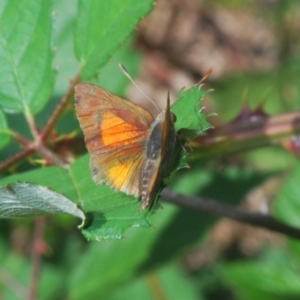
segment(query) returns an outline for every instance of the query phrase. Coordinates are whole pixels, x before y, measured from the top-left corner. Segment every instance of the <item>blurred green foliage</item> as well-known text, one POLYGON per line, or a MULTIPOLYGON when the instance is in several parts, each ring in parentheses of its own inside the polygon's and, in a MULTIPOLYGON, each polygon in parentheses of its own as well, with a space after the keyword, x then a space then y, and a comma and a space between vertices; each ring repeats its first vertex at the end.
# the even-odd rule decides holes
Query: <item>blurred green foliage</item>
MULTIPOLYGON (((45 236, 48 246, 43 262, 39 284, 39 299, 244 299, 298 299, 300 295, 299 281, 300 255, 300 243, 284 237, 271 242, 264 241, 254 256, 244 252, 234 243, 213 261, 205 261, 204 267, 190 274, 182 266, 182 257, 194 246, 205 248, 209 240, 209 235, 217 220, 210 216, 163 204, 163 209, 158 209, 152 220, 154 227, 149 229, 134 228, 128 232, 123 240, 106 242, 87 242, 76 229, 76 222, 71 218, 56 216, 49 218, 45 236)), ((180 170, 170 179, 170 187, 185 194, 199 195, 236 205, 254 188, 274 174, 284 173, 286 178, 277 194, 271 209, 282 220, 298 226, 300 191, 298 187, 299 163, 293 155, 279 148, 265 148, 234 156, 230 159, 217 159, 213 161, 195 163, 190 170, 180 170)), ((299 47, 292 55, 285 51, 286 42, 283 37, 278 47, 282 59, 275 70, 255 74, 250 72, 228 76, 213 83, 214 92, 212 96, 216 103, 216 110, 223 123, 238 115, 245 100, 252 109, 262 103, 267 113, 280 113, 299 109, 300 103, 299 78, 300 62, 299 47)), ((80 28, 82 22, 88 27, 87 19, 94 9, 84 11, 84 5, 90 2, 81 0, 78 8, 72 0, 54 1, 53 9, 48 1, 36 1, 25 1, 36 7, 43 2, 48 2, 39 13, 47 18, 36 19, 46 31, 55 48, 54 53, 46 51, 42 60, 45 64, 46 83, 37 102, 35 93, 24 97, 17 107, 10 106, 10 110, 20 111, 21 107, 28 106, 34 113, 38 111, 38 122, 42 125, 68 87, 68 80, 76 75, 80 67, 74 56, 74 36, 74 21, 80 28), (51 65, 53 55, 56 70, 55 85, 51 99, 47 102, 53 74, 51 65), (54 10, 54 18, 49 18, 54 10)), ((24 299, 29 288, 31 269, 30 253, 28 247, 33 225, 27 220, 0 220, 0 298, 5 300, 24 299)), ((85 76, 96 72, 94 81, 118 94, 123 94, 128 81, 116 66, 121 61, 134 77, 138 72, 142 54, 133 49, 126 18, 120 14, 125 23, 121 38, 126 40, 121 47, 118 43, 108 50, 115 51, 112 57, 106 53, 99 65, 87 64, 85 76), (101 63, 106 64, 98 72, 101 63), (109 56, 109 63, 104 63, 109 56)), ((284 37, 285 27, 291 11, 299 9, 299 1, 281 1, 274 10, 261 9, 266 13, 265 18, 276 26, 279 35, 284 37)), ((0 110, 0 129, 11 128, 29 137, 22 114, 5 114, 0 110)), ((46 187, 51 176, 56 178, 56 187, 65 194, 73 193, 71 179, 49 169, 44 178, 46 187)), ((79 128, 72 110, 62 116, 57 128, 58 134, 64 134, 79 128)), ((82 64, 96 53, 101 50, 101 45, 92 51, 83 51, 77 44, 76 52, 82 64)), ((244 7, 245 1, 229 1, 213 0, 214 4, 232 9, 244 7)), ((113 14, 123 9, 127 15, 135 1, 115 1, 113 14)), ((0 160, 17 151, 19 147, 14 142, 0 152, 0 160)), ((29 85, 23 77, 20 83, 24 88, 37 90, 36 82, 29 80, 29 85)), ((151 7, 150 0, 142 9, 136 12, 141 19, 151 7)), ((8 134, 0 133, 0 147, 9 142, 8 134)), ((0 3, 0 26, 4 19, 2 14, 8 1, 0 3)), ((20 3, 11 0, 11 15, 20 3)), ((1 69, 1 91, 7 74, 1 69)), ((25 162, 19 169, 25 171, 33 167, 25 162)), ((254 5, 249 8, 259 11, 260 5, 254 5)), ((46 41, 40 45, 50 49, 46 41)), ((10 100, 8 96, 1 105, 10 100)), ((14 177, 5 177, 8 182, 14 177)), ((33 57, 24 57, 30 61, 33 57)))

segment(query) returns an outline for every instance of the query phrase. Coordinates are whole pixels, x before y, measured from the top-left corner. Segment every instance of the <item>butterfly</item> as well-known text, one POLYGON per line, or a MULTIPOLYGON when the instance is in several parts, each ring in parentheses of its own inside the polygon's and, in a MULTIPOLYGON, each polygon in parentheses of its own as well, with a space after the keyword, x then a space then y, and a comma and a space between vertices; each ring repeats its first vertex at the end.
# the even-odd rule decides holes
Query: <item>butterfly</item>
POLYGON ((168 97, 166 110, 162 112, 155 118, 146 110, 140 106, 117 96, 98 86, 86 83, 81 83, 75 86, 75 108, 80 125, 85 137, 86 146, 91 156, 90 161, 90 167, 93 179, 98 184, 104 184, 115 190, 141 198, 140 209, 144 209, 152 205, 160 188, 162 178, 174 147, 176 139, 174 123, 175 116, 171 113, 169 95, 168 97))

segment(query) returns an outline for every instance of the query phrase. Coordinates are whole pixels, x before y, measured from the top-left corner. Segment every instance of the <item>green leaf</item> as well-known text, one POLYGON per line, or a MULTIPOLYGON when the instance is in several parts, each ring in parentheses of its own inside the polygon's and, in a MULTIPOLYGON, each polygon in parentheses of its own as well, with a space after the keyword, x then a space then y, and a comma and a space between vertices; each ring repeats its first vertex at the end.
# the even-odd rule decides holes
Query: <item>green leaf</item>
POLYGON ((288 223, 288 224, 300 227, 300 221, 299 217, 300 211, 300 204, 299 200, 300 196, 300 188, 299 184, 300 178, 300 164, 296 162, 294 171, 290 175, 285 182, 278 193, 277 192, 276 197, 274 200, 272 208, 275 214, 279 219, 288 223))
POLYGON ((48 167, 46 168, 42 168, 30 171, 9 176, 0 180, 0 186, 10 185, 19 182, 25 182, 33 184, 37 184, 48 187, 54 191, 61 194, 70 199, 74 202, 78 204, 78 196, 77 192, 74 187, 73 182, 67 170, 57 167, 48 167))
MULTIPOLYGON (((212 224, 212 220, 211 216, 203 215, 199 215, 199 213, 182 209, 170 204, 164 204, 162 209, 152 216, 152 221, 155 226, 146 230, 134 228, 130 230, 123 241, 112 241, 104 243, 90 243, 90 246, 82 256, 80 262, 76 265, 76 269, 72 272, 70 289, 71 293, 71 299, 96 299, 99 294, 105 299, 109 299, 108 295, 115 291, 117 286, 124 287, 125 283, 141 274, 144 274, 154 270, 154 268, 162 265, 181 254, 188 248, 199 240, 203 240, 212 224)), ((169 286, 171 289, 171 282, 168 282, 169 286)))
POLYGON ((173 171, 176 170, 187 167, 188 166, 187 159, 188 161, 188 156, 186 151, 182 151, 182 146, 186 140, 190 140, 202 134, 208 129, 212 126, 205 120, 210 116, 214 114, 206 114, 202 112, 203 108, 201 105, 201 102, 205 96, 209 91, 201 91, 201 85, 196 85, 191 88, 186 90, 182 89, 179 94, 179 98, 173 103, 171 110, 176 115, 175 129, 179 138, 174 148, 170 162, 173 171))
POLYGON ((196 132, 196 134, 201 134, 212 126, 205 120, 209 115, 203 113, 202 110, 204 108, 199 105, 203 99, 209 91, 204 91, 201 89, 202 85, 197 85, 187 90, 181 90, 179 94, 179 99, 174 103, 172 107, 172 111, 176 116, 176 121, 175 125, 176 131, 182 130, 183 129, 196 132))
POLYGON ((195 299, 199 300, 204 298, 204 296, 198 294, 186 275, 179 267, 173 264, 174 265, 168 265, 151 272, 147 274, 142 277, 138 277, 130 283, 125 284, 118 288, 114 290, 112 294, 109 298, 111 300, 123 300, 138 299, 140 295, 144 295, 142 300, 153 300, 153 285, 155 285, 160 292, 159 293, 162 299, 168 299, 172 300, 183 299, 188 299, 190 300, 195 299))
POLYGON ((91 221, 91 225, 83 230, 83 234, 89 239, 99 240, 104 239, 118 239, 122 238, 124 232, 127 228, 134 227, 149 227, 151 224, 148 218, 149 214, 149 210, 138 211, 140 204, 139 200, 132 196, 121 192, 117 192, 104 185, 96 185, 92 179, 89 164, 89 155, 87 155, 71 165, 71 175, 80 200, 80 204, 86 213, 90 213, 91 221))
POLYGON ((0 148, 4 147, 10 140, 10 135, 5 131, 9 128, 7 128, 7 124, 6 120, 5 115, 1 109, 0 107, 0 148))
POLYGON ((0 104, 4 110, 14 113, 28 111, 35 113, 43 108, 47 101, 52 90, 54 79, 54 73, 51 66, 52 62, 51 36, 52 32, 51 1, 37 0, 2 0, 0 6, 0 104))
POLYGON ((74 44, 73 37, 74 24, 77 14, 77 1, 71 0, 60 0, 56 1, 53 1, 53 10, 55 13, 54 21, 55 25, 54 36, 54 44, 57 49, 55 53, 54 62, 53 61, 54 66, 58 66, 59 70, 56 77, 55 88, 53 92, 54 97, 60 99, 62 95, 64 95, 69 85, 69 80, 75 76, 78 72, 78 62, 74 54, 74 44))
POLYGON ((288 299, 287 296, 298 295, 295 299, 299 297, 300 293, 300 288, 299 281, 300 277, 298 271, 299 267, 290 253, 285 253, 281 250, 277 249, 269 249, 259 261, 254 262, 246 261, 242 261, 234 263, 227 263, 222 266, 220 274, 221 273, 227 285, 231 286, 239 296, 238 299, 273 299, 273 296, 277 296, 280 299, 288 299), (265 296, 263 298, 259 296, 261 295, 265 296))
POLYGON ((14 183, 18 181, 24 181, 28 183, 44 185, 63 195, 72 201, 80 205, 83 210, 89 215, 89 221, 87 226, 83 230, 83 234, 89 239, 95 240, 110 239, 121 239, 125 230, 131 227, 148 227, 151 225, 149 219, 149 210, 138 211, 140 204, 139 200, 133 197, 120 192, 116 192, 104 185, 96 185, 92 179, 89 167, 89 155, 87 155, 72 164, 69 171, 56 167, 45 168, 11 176, 3 179, 0 182, 1 186, 14 183))
POLYGON ((134 1, 136 0, 113 0, 109 1, 89 0, 79 0, 78 15, 75 24, 75 53, 82 66, 82 75, 83 79, 87 79, 94 77, 100 67, 103 66, 126 38, 134 29, 137 24, 151 9, 153 4, 153 0, 134 1))
MULTIPOLYGON (((103 299, 107 299, 106 295, 111 293, 114 288, 118 285, 125 282, 135 276, 141 268, 141 264, 146 261, 157 241, 158 236, 166 229, 176 213, 178 209, 167 204, 158 216, 158 213, 153 217, 156 227, 148 230, 133 228, 127 235, 123 241, 112 241, 105 243, 91 243, 89 248, 81 257, 81 261, 77 264, 75 269, 71 276, 70 293, 70 299, 97 299, 98 295, 101 295, 103 299)), ((178 247, 172 249, 179 252, 178 247)), ((168 259, 171 259, 169 254, 168 259)))
POLYGON ((133 42, 132 38, 128 38, 116 52, 110 60, 101 69, 98 80, 94 83, 100 85, 100 86, 121 96, 125 96, 124 92, 126 88, 130 82, 124 74, 119 67, 120 63, 124 65, 128 71, 131 76, 134 77, 138 74, 140 68, 141 62, 141 55, 133 49, 133 42))
POLYGON ((76 217, 81 218, 84 223, 85 218, 84 213, 72 202, 62 195, 51 190, 45 187, 40 186, 27 183, 15 183, 17 184, 8 185, 4 187, 0 188, 0 218, 7 218, 30 217, 45 214, 69 214, 76 217))

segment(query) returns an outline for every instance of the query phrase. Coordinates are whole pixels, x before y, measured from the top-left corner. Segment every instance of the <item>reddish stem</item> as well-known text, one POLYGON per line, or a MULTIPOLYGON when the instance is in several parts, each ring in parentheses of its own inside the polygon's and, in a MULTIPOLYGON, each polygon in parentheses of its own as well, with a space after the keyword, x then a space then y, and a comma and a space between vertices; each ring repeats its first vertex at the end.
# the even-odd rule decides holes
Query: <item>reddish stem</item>
POLYGON ((32 270, 30 286, 29 291, 28 300, 33 300, 37 299, 38 282, 39 282, 40 277, 41 261, 42 255, 44 251, 43 247, 40 246, 45 244, 44 243, 44 232, 46 224, 46 216, 41 216, 43 217, 39 217, 35 218, 35 223, 33 239, 32 258, 32 270))
POLYGON ((12 131, 10 132, 12 136, 14 139, 25 147, 29 147, 29 146, 31 143, 31 141, 25 137, 16 132, 12 131))
POLYGON ((2 171, 7 169, 11 166, 32 154, 35 152, 35 149, 29 147, 27 148, 22 150, 14 155, 10 157, 9 157, 5 160, 0 163, 0 171, 2 171))
POLYGON ((205 135, 191 142, 193 148, 202 151, 207 151, 206 154, 216 156, 216 154, 221 155, 238 152, 264 146, 281 143, 294 135, 300 134, 300 111, 271 116, 255 116, 244 119, 238 120, 211 130, 205 135))
POLYGON ((63 112, 70 101, 71 100, 74 93, 74 86, 80 82, 81 80, 79 75, 77 75, 74 79, 70 81, 70 84, 68 90, 65 95, 61 100, 57 107, 48 120, 47 123, 41 133, 40 137, 42 141, 45 141, 48 137, 51 131, 54 127, 62 113, 63 112))
POLYGON ((70 83, 68 90, 50 117, 42 132, 40 132, 35 121, 35 120, 29 111, 25 111, 25 115, 30 128, 32 134, 34 138, 34 141, 31 141, 26 138, 18 133, 12 131, 11 133, 15 140, 17 141, 25 147, 25 149, 14 155, 8 158, 0 164, 0 171, 6 169, 17 162, 34 153, 37 152, 43 157, 45 158, 47 162, 62 167, 66 168, 67 164, 57 155, 50 150, 45 144, 46 141, 50 133, 54 127, 59 118, 72 98, 74 91, 74 86, 80 82, 80 77, 78 74, 70 83))
POLYGON ((7 287, 8 288, 20 299, 24 298, 25 295, 28 295, 28 291, 26 287, 21 284, 9 271, 4 268, 5 267, 0 266, 0 278, 1 284, 7 287))

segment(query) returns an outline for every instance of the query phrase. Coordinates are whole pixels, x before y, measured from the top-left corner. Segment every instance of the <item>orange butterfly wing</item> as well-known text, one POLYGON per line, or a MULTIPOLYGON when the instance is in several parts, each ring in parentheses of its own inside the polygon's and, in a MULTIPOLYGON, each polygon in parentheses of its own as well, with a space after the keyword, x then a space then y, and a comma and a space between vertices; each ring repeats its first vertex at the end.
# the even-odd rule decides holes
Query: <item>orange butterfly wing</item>
POLYGON ((93 178, 96 183, 103 183, 116 190, 119 190, 137 197, 140 196, 140 185, 141 175, 144 158, 144 151, 147 141, 149 128, 153 121, 152 115, 144 109, 136 104, 112 94, 105 90, 97 86, 90 84, 82 83, 75 86, 75 102, 76 112, 82 129, 84 133, 86 145, 91 155, 90 167, 92 171, 93 178))

